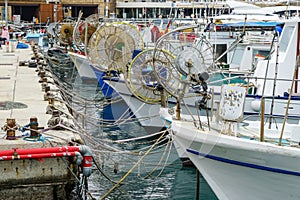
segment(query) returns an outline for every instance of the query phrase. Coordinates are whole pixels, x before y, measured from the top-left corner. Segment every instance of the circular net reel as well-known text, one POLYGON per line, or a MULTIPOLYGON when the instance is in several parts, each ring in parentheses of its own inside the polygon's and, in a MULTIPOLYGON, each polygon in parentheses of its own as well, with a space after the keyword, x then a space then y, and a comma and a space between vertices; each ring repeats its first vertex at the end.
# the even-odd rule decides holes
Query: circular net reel
POLYGON ((56 24, 55 31, 55 35, 60 45, 67 46, 72 44, 73 36, 73 28, 75 25, 75 21, 74 21, 70 19, 66 19, 66 20, 61 21, 56 24))
POLYGON ((126 82, 127 86, 134 96, 146 103, 153 104, 160 103, 162 99, 164 94, 155 74, 153 64, 155 64, 157 68, 166 68, 168 64, 174 62, 174 57, 169 52, 162 50, 156 50, 160 52, 160 54, 156 54, 159 56, 154 58, 153 55, 154 49, 147 49, 137 55, 133 60, 130 65, 126 74, 127 78, 126 77, 126 82))
POLYGON ((143 38, 140 32, 141 31, 138 31, 137 27, 131 24, 124 22, 114 22, 113 24, 117 25, 130 35, 134 40, 135 50, 143 50, 144 48, 144 43, 143 38))
POLYGON ((46 31, 48 35, 48 37, 53 37, 53 39, 56 35, 55 31, 57 30, 55 30, 56 26, 57 23, 50 23, 47 28, 46 31))
POLYGON ((93 14, 89 16, 84 20, 78 20, 75 25, 73 33, 73 40, 78 49, 82 50, 83 51, 87 45, 90 39, 93 34, 97 29, 99 27, 103 24, 103 16, 99 14, 93 14))
POLYGON ((92 64, 96 64, 100 69, 105 70, 123 70, 131 60, 133 52, 140 42, 135 41, 140 38, 134 38, 132 35, 132 30, 135 30, 129 25, 125 25, 125 23, 121 24, 117 23, 113 23, 111 24, 106 24, 100 27, 92 36, 89 42, 88 49, 89 47, 88 53, 87 51, 88 58, 92 64))
POLYGON ((201 37, 197 30, 197 26, 187 26, 178 28, 164 35, 157 41, 154 52, 154 57, 158 57, 162 52, 155 49, 164 49, 168 51, 175 56, 174 62, 172 62, 165 67, 167 68, 160 68, 155 65, 153 65, 161 85, 164 87, 169 94, 177 98, 181 98, 185 97, 194 96, 194 93, 189 92, 191 84, 197 84, 208 79, 208 73, 209 69, 213 62, 213 49, 209 42, 205 38, 201 37))

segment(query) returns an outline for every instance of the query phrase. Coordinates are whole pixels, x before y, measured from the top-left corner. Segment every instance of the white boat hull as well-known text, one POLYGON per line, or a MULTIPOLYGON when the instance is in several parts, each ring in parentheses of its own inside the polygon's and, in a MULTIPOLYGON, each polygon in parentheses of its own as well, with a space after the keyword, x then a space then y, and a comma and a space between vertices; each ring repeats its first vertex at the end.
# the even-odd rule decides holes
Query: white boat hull
POLYGON ((119 82, 111 81, 106 81, 114 90, 118 92, 118 93, 126 103, 134 115, 138 120, 142 127, 143 126, 148 133, 155 133, 165 129, 166 126, 165 121, 160 118, 159 109, 160 111, 160 105, 154 105, 145 103, 136 98, 132 96, 132 94, 128 89, 125 83, 120 81, 119 82))
MULTIPOLYGON (((148 133, 153 133, 158 132, 165 128, 169 126, 170 120, 168 124, 168 122, 160 116, 160 105, 147 104, 134 97, 128 89, 124 82, 120 82, 106 81, 120 95, 132 112, 133 114, 148 133)), ((256 110, 253 109, 253 102, 261 104, 257 99, 251 97, 247 97, 245 103, 245 115, 253 115, 251 119, 256 120, 259 116, 256 110)), ((299 123, 299 112, 297 115, 296 110, 300 110, 300 100, 291 100, 291 109, 289 110, 290 116, 295 116, 294 121, 289 119, 288 121, 294 123, 299 123)), ((195 101, 199 100, 202 97, 196 96, 194 97, 186 98, 185 102, 188 106, 191 113, 196 116, 198 114, 195 105, 195 101)), ((280 98, 281 103, 275 104, 273 112, 274 116, 283 115, 285 112, 285 106, 284 101, 288 101, 280 98)), ((185 151, 181 151, 183 150, 175 144, 178 155, 183 162, 183 165, 192 165, 185 151)), ((182 113, 189 114, 186 108, 182 104, 182 113)), ((266 108, 267 106, 271 107, 271 99, 266 100, 266 108)), ((169 101, 169 106, 175 106, 175 100, 172 105, 169 101)), ((220 95, 216 95, 214 100, 218 100, 219 96, 220 95)), ((194 117, 195 120, 198 120, 198 117, 194 117)), ((269 109, 266 109, 266 114, 269 109)), ((217 104, 213 105, 217 107, 217 104)), ((275 121, 279 121, 278 119, 275 121)))
POLYGON ((90 66, 90 63, 86 57, 82 55, 76 53, 70 52, 68 53, 73 62, 74 62, 75 66, 76 67, 80 77, 84 80, 97 80, 96 74, 95 74, 93 70, 90 66))
POLYGON ((186 150, 188 156, 202 174, 213 190, 219 199, 228 199, 232 200, 249 199, 300 199, 300 194, 299 186, 300 182, 300 150, 296 148, 279 146, 268 143, 264 143, 220 134, 220 133, 204 132, 194 128, 189 123, 176 121, 171 125, 174 132, 174 139, 182 148, 186 150))

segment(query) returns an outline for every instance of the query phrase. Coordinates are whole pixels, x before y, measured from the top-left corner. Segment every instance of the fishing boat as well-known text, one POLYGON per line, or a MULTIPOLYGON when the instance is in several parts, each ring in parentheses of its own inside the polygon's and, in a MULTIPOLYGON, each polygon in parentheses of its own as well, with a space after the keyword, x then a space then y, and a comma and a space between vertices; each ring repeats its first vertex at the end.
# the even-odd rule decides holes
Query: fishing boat
MULTIPOLYGON (((217 129, 212 123, 209 130, 206 126, 203 130, 196 127, 192 121, 183 121, 172 120, 173 139, 180 149, 184 149, 188 157, 203 175, 216 194, 221 199, 237 199, 250 197, 248 199, 264 199, 268 197, 280 198, 297 199, 300 194, 295 186, 299 181, 299 169, 297 159, 299 152, 299 136, 297 136, 299 125, 279 124, 277 129, 268 129, 268 124, 266 125, 251 121, 253 123, 230 121, 230 122, 225 119, 217 129), (265 136, 262 142, 260 135, 263 131, 265 136), (279 139, 283 130, 284 137, 282 141, 279 139), (256 192, 249 195, 254 189, 256 192), (280 140, 282 144, 277 144, 280 140)), ((235 111, 231 110, 226 111, 235 116, 235 111)))
MULTIPOLYGON (((172 143, 169 133, 166 131, 150 135, 145 133, 129 122, 122 122, 121 119, 114 121, 116 126, 122 123, 130 127, 130 131, 122 129, 122 131, 117 130, 112 124, 107 125, 106 122, 99 113, 101 109, 101 104, 106 104, 91 93, 97 92, 91 86, 89 82, 78 81, 74 65, 73 72, 69 71, 68 77, 62 76, 57 76, 55 66, 49 66, 52 77, 48 76, 48 81, 55 84, 58 88, 62 98, 54 100, 67 102, 68 108, 70 110, 80 134, 84 135, 84 141, 88 143, 93 149, 94 158, 97 160, 96 165, 99 168, 101 162, 101 167, 114 174, 121 174, 129 173, 144 177, 155 176, 159 176, 167 166, 175 162, 178 158, 172 143), (102 131, 104 129, 110 131, 102 131)), ((51 57, 61 58, 62 55, 66 57, 66 54, 59 55, 62 52, 54 50, 50 51, 53 55, 51 57)), ((53 98, 58 95, 53 94, 53 98)))
POLYGON ((69 55, 74 64, 75 65, 80 77, 85 81, 93 81, 97 80, 97 77, 92 69, 89 65, 89 62, 84 55, 69 51, 67 54, 69 55))
MULTIPOLYGON (((159 117, 160 99, 160 95, 155 95, 154 103, 142 100, 149 99, 147 96, 135 98, 132 94, 136 94, 138 90, 129 86, 136 86, 129 82, 138 80, 130 80, 126 77, 142 77, 135 74, 128 75, 133 72, 127 71, 123 66, 128 66, 126 62, 130 62, 129 69, 133 69, 136 61, 144 60, 149 65, 149 58, 154 57, 148 52, 154 52, 145 49, 143 53, 140 37, 137 32, 134 36, 139 39, 133 40, 128 34, 128 30, 136 30, 127 24, 105 25, 98 29, 90 39, 95 41, 89 47, 89 51, 88 56, 91 63, 99 63, 97 64, 88 66, 83 69, 93 68, 105 97, 110 98, 112 93, 116 97, 122 97, 121 101, 111 101, 108 107, 111 113, 109 119, 118 121, 119 124, 130 121, 134 118, 138 120, 143 127, 150 133, 156 132, 166 128, 166 122, 159 117), (123 36, 136 44, 133 46, 123 42, 123 50, 121 51, 112 43, 123 36), (115 40, 107 40, 106 46, 102 45, 107 38, 102 33, 111 32, 115 40), (113 48, 116 52, 109 55, 106 53, 108 48, 113 48), (112 70, 107 74, 110 65, 114 65, 112 70), (117 52, 124 52, 121 56, 116 56, 117 52), (100 49, 96 52, 94 49, 100 49), (131 53, 133 59, 131 60, 131 53)), ((222 69, 220 76, 216 76, 211 80, 212 84, 208 84, 215 90, 213 91, 216 99, 219 95, 217 87, 214 86, 216 77, 224 79, 224 74, 229 77, 227 83, 235 83, 238 78, 241 83, 245 83, 245 77, 241 78, 238 77, 253 74, 254 67, 253 66, 260 55, 266 56, 270 50, 271 38, 261 34, 261 30, 273 30, 277 23, 258 22, 254 23, 245 22, 237 24, 226 24, 218 25, 218 30, 203 32, 193 39, 191 33, 186 33, 187 39, 191 36, 190 44, 196 43, 201 45, 200 50, 205 50, 205 56, 201 55, 194 56, 209 58, 202 62, 206 65, 213 60, 211 55, 216 55, 226 54, 216 61, 220 63, 231 62, 227 71, 222 69), (242 27, 256 30, 256 35, 251 35, 252 40, 258 40, 255 42, 245 38, 250 38, 249 34, 242 39, 238 38, 242 27), (235 41, 238 45, 231 51, 226 51, 230 47, 235 41), (214 47, 210 45, 208 41, 212 42, 214 47), (235 76, 235 78, 230 78, 230 76, 235 76)), ((192 112, 192 114, 196 114, 195 103, 200 98, 198 94, 193 93, 190 97, 186 98, 181 108, 186 113, 192 112)), ((254 93, 249 95, 249 100, 245 112, 250 115, 257 115, 259 109, 257 100, 260 97, 254 93), (256 102, 252 103, 253 99, 256 102)), ((179 52, 177 48, 172 47, 171 54, 175 55, 180 54, 180 56, 189 54, 193 56, 193 52, 186 50, 179 52)), ((176 99, 168 99, 169 107, 176 106, 176 99)), ((173 34, 178 34, 177 29, 161 37, 167 37, 173 34)), ((191 28, 183 28, 187 30, 197 27, 192 25, 191 28)), ((281 112, 274 112, 273 116, 277 115, 281 112)), ((182 38, 177 38, 183 43, 185 43, 182 38)), ((169 43, 161 39, 162 43, 169 43)), ((172 46, 170 43, 164 46, 172 46)), ((83 57, 81 54, 77 57, 83 57)), ((220 80, 218 86, 220 89, 220 80)))
MULTIPOLYGON (((220 56, 215 62, 223 68, 217 72, 214 68, 215 76, 208 80, 209 92, 214 94, 215 99, 218 99, 220 85, 226 83, 242 83, 246 84, 245 77, 253 74, 254 66, 259 59, 264 59, 258 56, 268 56, 270 51, 271 42, 273 37, 272 35, 267 36, 261 34, 261 28, 263 27, 269 30, 273 30, 276 25, 275 23, 249 23, 243 24, 230 25, 223 24, 224 27, 232 27, 226 31, 204 32, 189 43, 194 48, 185 47, 184 40, 180 45, 185 50, 181 51, 174 47, 171 54, 176 55, 178 59, 183 56, 197 58, 206 58, 203 60, 196 60, 199 64, 202 63, 207 66, 213 62, 212 54, 220 56), (245 25, 249 28, 259 29, 259 33, 250 32, 242 39, 237 36, 238 30, 234 34, 232 30, 245 25), (197 48, 195 44, 200 44, 197 48), (226 50, 231 48, 231 52, 226 50)), ((160 92, 158 90, 154 96, 153 93, 156 86, 150 88, 149 86, 154 83, 156 79, 152 64, 153 53, 153 49, 147 49, 136 55, 130 64, 126 76, 114 77, 114 79, 104 81, 120 95, 135 116, 139 119, 140 123, 149 132, 157 131, 166 128, 167 122, 159 117, 159 113, 161 100, 160 92)), ((181 108, 184 113, 188 113, 197 114, 198 110, 196 109, 195 102, 202 98, 195 90, 191 89, 189 96, 184 98, 181 108)), ((253 100, 259 100, 258 94, 249 94, 249 99, 245 112, 249 115, 257 115, 259 109, 253 100)), ((175 98, 168 98, 167 103, 170 108, 174 108, 177 102, 175 98)), ((169 53, 164 52, 161 57, 169 57, 168 59, 160 58, 160 60, 165 59, 165 62, 174 62, 169 53)), ((181 34, 177 29, 161 37, 163 38, 172 35, 181 34)), ((170 85, 168 93, 173 93, 176 89, 176 85, 170 85)), ((164 46, 173 46, 167 40, 162 39, 164 46)), ((192 25, 182 29, 191 29, 192 25)), ((215 107, 215 105, 210 104, 209 106, 215 107)), ((178 73, 178 77, 182 76, 178 73)))
MULTIPOLYGON (((77 125, 81 127, 80 131, 84 136, 85 141, 89 143, 93 147, 93 151, 95 155, 95 159, 102 165, 101 167, 115 174, 122 174, 129 173, 144 177, 155 176, 159 176, 167 166, 175 162, 178 158, 169 134, 167 131, 157 133, 150 135, 139 129, 129 120, 123 121, 119 117, 111 123, 107 122, 107 118, 102 118, 104 115, 99 114, 102 109, 102 104, 106 104, 107 98, 104 102, 93 98, 91 93, 86 94, 87 90, 94 93, 95 91, 90 86, 88 82, 81 82, 77 83, 77 80, 56 79, 56 77, 52 76, 56 84, 59 88, 64 100, 68 102, 69 107, 77 121, 77 125), (117 126, 121 127, 123 125, 131 129, 125 129, 117 130, 117 126), (82 130, 88 126, 90 130, 82 130), (68 83, 71 87, 65 88, 68 83), (101 132, 101 129, 110 130, 101 132)), ((54 50, 52 57, 59 58, 61 52, 54 50)), ((69 76, 77 76, 70 72, 69 76)), ((128 107, 124 106, 120 109, 127 108, 128 107)), ((69 54, 61 54, 65 56, 69 54)), ((131 119, 130 117, 126 119, 131 119)))
MULTIPOLYGON (((264 104, 264 98, 261 99, 261 105, 260 118, 255 121, 251 121, 244 119, 244 111, 247 91, 245 87, 241 87, 236 85, 223 85, 221 89, 221 96, 218 111, 218 116, 217 120, 208 121, 194 120, 189 120, 183 116, 180 118, 172 118, 171 128, 173 133, 173 138, 176 144, 183 150, 207 181, 219 199, 299 199, 300 193, 297 186, 300 182, 299 152, 299 124, 292 124, 287 122, 287 118, 290 112, 290 102, 294 94, 299 92, 297 85, 298 70, 299 64, 298 60, 299 54, 298 50, 299 38, 299 20, 286 21, 280 41, 282 53, 290 55, 290 59, 295 61, 290 66, 286 63, 277 67, 286 72, 286 79, 290 80, 287 84, 280 83, 280 89, 285 89, 289 88, 288 99, 284 105, 285 109, 282 123, 276 122, 266 123, 265 119, 264 104), (288 48, 294 45, 293 50, 288 48)), ((282 61, 283 57, 280 56, 276 59, 282 61)))

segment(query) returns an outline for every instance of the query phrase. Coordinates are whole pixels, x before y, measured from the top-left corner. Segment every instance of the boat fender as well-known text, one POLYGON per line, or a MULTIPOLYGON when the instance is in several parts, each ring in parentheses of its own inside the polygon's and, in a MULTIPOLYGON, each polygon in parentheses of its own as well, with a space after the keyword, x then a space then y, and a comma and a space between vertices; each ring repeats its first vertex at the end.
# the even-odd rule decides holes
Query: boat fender
POLYGON ((82 153, 76 152, 76 159, 77 157, 76 162, 77 165, 81 165, 83 161, 83 156, 80 154, 82 153))
POLYGON ((255 112, 259 112, 261 107, 261 103, 260 99, 255 99, 251 102, 251 106, 252 110, 257 111, 255 112))
POLYGON ((92 168, 93 160, 91 152, 91 149, 87 146, 84 145, 80 146, 80 153, 81 153, 83 158, 81 166, 82 167, 82 171, 84 176, 89 177, 92 173, 92 168))

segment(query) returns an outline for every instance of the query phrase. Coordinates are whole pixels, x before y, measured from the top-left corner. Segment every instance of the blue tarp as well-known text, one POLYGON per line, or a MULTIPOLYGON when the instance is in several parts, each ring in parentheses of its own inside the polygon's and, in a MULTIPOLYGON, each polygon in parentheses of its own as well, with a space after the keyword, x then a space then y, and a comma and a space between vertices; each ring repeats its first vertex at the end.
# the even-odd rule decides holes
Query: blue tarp
POLYGON ((19 42, 16 47, 18 49, 24 49, 29 48, 29 45, 21 42, 19 42))

